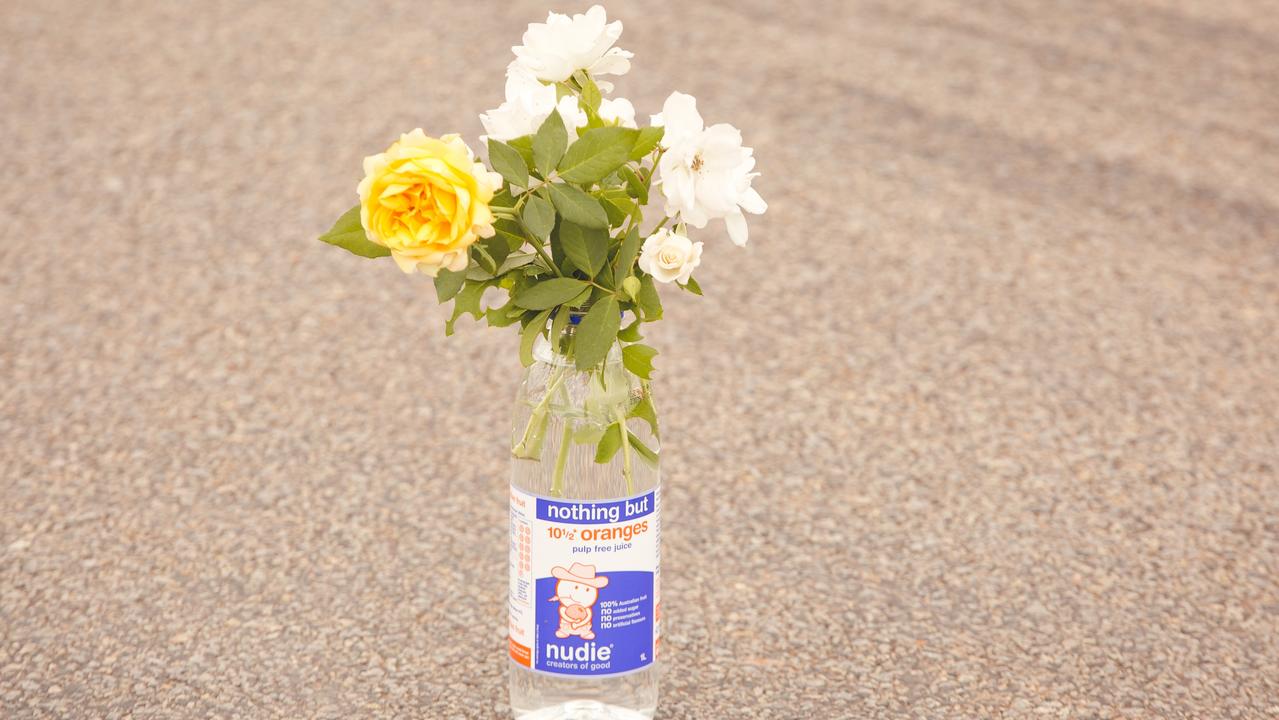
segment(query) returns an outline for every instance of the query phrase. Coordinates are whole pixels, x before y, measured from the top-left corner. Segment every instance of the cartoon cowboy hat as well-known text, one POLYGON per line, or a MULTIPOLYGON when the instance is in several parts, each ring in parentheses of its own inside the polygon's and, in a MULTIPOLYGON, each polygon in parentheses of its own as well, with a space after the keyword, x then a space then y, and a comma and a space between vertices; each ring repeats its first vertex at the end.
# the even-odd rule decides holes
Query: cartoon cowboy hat
POLYGON ((595 566, 578 563, 573 563, 570 568, 566 569, 560 566, 552 567, 552 574, 556 579, 572 581, 599 589, 607 585, 609 581, 607 576, 597 576, 595 566))

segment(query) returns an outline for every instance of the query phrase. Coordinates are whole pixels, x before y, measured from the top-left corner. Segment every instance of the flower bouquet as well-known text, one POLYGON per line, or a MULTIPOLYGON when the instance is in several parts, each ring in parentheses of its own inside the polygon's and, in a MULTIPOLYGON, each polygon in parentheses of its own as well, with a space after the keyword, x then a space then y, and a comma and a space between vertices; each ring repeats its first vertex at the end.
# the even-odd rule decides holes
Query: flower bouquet
POLYGON ((767 205, 752 187, 754 158, 733 125, 705 125, 692 96, 673 92, 647 126, 637 124, 635 108, 604 79, 626 74, 633 54, 614 46, 623 29, 597 6, 580 15, 549 14, 546 22, 529 25, 506 72, 505 102, 482 114, 484 161, 456 133, 433 138, 420 129, 403 134, 386 151, 365 158, 358 202, 319 239, 366 258, 390 257, 403 272, 431 276, 439 303, 453 302, 445 333, 465 314, 494 327, 519 326, 519 356, 526 369, 512 437, 512 705, 517 713, 549 717, 573 703, 598 702, 602 713, 651 715, 656 699, 655 680, 627 681, 636 669, 651 672, 659 640, 657 584, 657 417, 649 383, 657 350, 642 342, 643 325, 662 318, 661 289, 673 287, 701 295, 695 275, 704 247, 688 233, 722 219, 734 244, 747 243, 746 213, 763 214, 767 205), (580 681, 596 675, 618 678, 617 689, 589 691, 602 697, 583 699, 580 681), (580 541, 588 538, 626 541, 581 563, 580 541), (626 609, 627 625, 605 619, 605 610, 626 609))

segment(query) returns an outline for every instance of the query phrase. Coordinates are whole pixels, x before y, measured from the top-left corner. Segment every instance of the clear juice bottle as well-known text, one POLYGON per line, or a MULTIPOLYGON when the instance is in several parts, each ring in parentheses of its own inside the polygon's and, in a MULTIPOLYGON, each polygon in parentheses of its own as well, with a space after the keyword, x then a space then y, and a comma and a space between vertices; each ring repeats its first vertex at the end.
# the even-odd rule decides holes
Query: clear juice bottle
POLYGON ((513 717, 524 720, 558 718, 579 720, 653 718, 658 692, 657 654, 660 641, 660 479, 657 459, 658 445, 650 388, 622 366, 620 349, 615 346, 602 366, 588 372, 575 369, 572 354, 572 325, 555 346, 540 336, 533 348, 534 363, 526 369, 515 406, 512 441, 509 628, 509 691, 513 717))

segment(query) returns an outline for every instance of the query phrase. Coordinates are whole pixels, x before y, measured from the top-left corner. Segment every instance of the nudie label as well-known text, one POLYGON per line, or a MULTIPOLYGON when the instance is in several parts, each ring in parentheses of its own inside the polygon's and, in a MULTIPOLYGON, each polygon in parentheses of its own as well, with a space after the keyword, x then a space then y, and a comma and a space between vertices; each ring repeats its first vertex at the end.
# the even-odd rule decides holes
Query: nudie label
POLYGON ((640 669, 654 662, 660 638, 659 561, 659 490, 617 500, 599 501, 572 501, 537 496, 512 487, 510 491, 510 548, 509 643, 511 659, 534 670, 558 674, 593 676, 621 673, 640 669))

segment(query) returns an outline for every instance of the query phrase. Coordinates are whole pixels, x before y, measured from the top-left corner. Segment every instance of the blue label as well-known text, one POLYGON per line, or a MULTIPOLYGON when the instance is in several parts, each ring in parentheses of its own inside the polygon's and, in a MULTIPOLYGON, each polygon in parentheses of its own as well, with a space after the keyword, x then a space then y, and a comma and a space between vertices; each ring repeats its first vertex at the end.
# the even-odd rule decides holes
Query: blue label
POLYGON ((582 577, 560 572, 561 577, 545 577, 536 579, 536 640, 539 651, 536 655, 535 669, 564 674, 585 675, 620 673, 644 667, 652 662, 654 649, 653 573, 640 571, 614 571, 604 575, 582 577))
POLYGON ((537 671, 576 676, 600 676, 636 671, 655 662, 661 635, 660 560, 660 490, 609 501, 567 500, 537 496, 513 487, 511 491, 511 525, 508 647, 512 662, 537 671))
POLYGON ((624 522, 651 514, 655 507, 653 491, 646 494, 618 501, 598 502, 570 501, 559 501, 547 498, 537 498, 536 515, 537 519, 559 523, 582 524, 610 524, 624 522))

